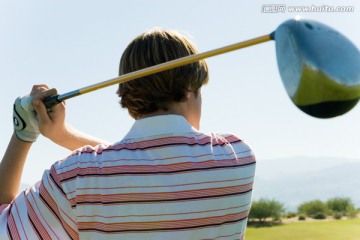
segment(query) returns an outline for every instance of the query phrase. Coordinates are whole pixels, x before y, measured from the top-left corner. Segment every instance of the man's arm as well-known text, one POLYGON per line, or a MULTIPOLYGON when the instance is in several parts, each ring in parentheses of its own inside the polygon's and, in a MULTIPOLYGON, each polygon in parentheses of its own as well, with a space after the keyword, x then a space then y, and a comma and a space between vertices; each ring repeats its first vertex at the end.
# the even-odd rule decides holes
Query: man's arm
POLYGON ((37 114, 38 118, 39 128, 41 134, 51 140, 55 143, 70 150, 74 150, 78 148, 82 147, 86 145, 95 146, 100 144, 109 145, 110 143, 101 139, 85 134, 75 129, 65 122, 65 118, 66 114, 65 103, 63 102, 56 105, 52 107, 50 111, 47 110, 43 102, 49 88, 45 85, 41 85, 37 86, 33 86, 36 88, 35 92, 33 96, 33 105, 37 114))
POLYGON ((95 146, 100 144, 105 145, 110 145, 110 142, 88 135, 79 131, 71 126, 67 124, 66 125, 66 131, 64 131, 57 137, 55 138, 47 137, 51 140, 58 145, 68 149, 72 151, 87 145, 91 146, 95 146))
MULTIPOLYGON (((45 85, 37 85, 33 87, 31 94, 33 98, 33 105, 37 114, 38 129, 37 131, 57 144, 70 150, 74 150, 85 145, 95 146, 99 144, 109 145, 109 143, 100 139, 82 133, 69 126, 65 121, 65 103, 60 103, 53 107, 48 112, 43 102, 44 98, 48 95, 47 91, 49 87, 45 85)), ((21 141, 23 135, 18 133, 13 135, 9 143, 8 147, 0 164, 0 204, 8 204, 18 195, 22 172, 27 156, 32 144, 32 142, 36 140, 36 136, 30 143, 25 138, 21 141)))
POLYGON ((25 161, 29 151, 32 144, 31 142, 25 142, 20 140, 13 134, 10 141, 5 154, 0 164, 0 204, 7 204, 11 202, 18 194, 19 190, 21 177, 25 161))

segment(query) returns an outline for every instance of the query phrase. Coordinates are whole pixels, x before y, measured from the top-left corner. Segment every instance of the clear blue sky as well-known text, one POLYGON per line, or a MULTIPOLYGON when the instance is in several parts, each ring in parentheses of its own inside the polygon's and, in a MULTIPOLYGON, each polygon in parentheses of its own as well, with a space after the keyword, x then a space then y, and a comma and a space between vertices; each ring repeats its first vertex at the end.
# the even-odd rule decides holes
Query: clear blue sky
MULTIPOLYGON (((12 132, 12 104, 16 96, 28 94, 33 84, 46 83, 63 93, 105 80, 116 77, 120 55, 130 41, 145 30, 157 27, 176 29, 189 35, 202 52, 272 32, 283 22, 298 15, 322 22, 333 27, 351 39, 358 48, 360 47, 360 1, 296 1, 297 6, 354 6, 354 12, 342 13, 319 12, 307 13, 303 12, 293 13, 286 9, 284 13, 262 13, 263 4, 277 4, 285 2, 274 1, 202 0, 186 0, 176 1, 166 0, 118 1, 114 0, 94 1, 84 0, 70 1, 26 0, 0 0, 0 76, 2 85, 0 107, 2 114, 0 120, 0 151, 4 152, 12 132)), ((283 88, 277 67, 274 41, 260 45, 207 59, 210 69, 210 84, 203 89, 203 114, 201 129, 206 132, 233 132, 245 140, 254 150, 259 161, 274 158, 303 155, 312 157, 321 156, 329 156, 360 159, 359 135, 360 131, 360 104, 347 114, 337 118, 326 120, 315 119, 304 114, 293 105, 283 88)), ((114 86, 67 101, 68 120, 71 124, 85 132, 112 141, 120 140, 127 131, 133 122, 125 110, 120 109, 114 86)), ((68 154, 67 150, 60 148, 44 138, 40 138, 32 149, 24 171, 23 182, 32 183, 40 178, 44 169, 68 154)), ((294 1, 287 1, 287 7, 293 5, 294 1)))

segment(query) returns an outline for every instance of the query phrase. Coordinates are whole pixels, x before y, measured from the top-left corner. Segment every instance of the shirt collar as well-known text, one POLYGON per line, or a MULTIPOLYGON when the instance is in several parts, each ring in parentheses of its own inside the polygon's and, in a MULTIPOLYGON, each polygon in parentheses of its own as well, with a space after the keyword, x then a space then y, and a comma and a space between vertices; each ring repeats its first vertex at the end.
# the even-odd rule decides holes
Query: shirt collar
POLYGON ((158 115, 154 116, 145 118, 137 120, 135 122, 127 134, 124 138, 125 139, 141 137, 149 136, 154 135, 174 133, 182 133, 197 132, 197 130, 191 126, 183 116, 179 115, 158 115))

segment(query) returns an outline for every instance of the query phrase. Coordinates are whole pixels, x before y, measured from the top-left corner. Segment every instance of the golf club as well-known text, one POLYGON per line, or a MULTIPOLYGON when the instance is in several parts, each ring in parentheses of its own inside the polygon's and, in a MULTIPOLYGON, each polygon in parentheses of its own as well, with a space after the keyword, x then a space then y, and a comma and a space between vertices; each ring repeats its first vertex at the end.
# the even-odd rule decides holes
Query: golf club
MULTIPOLYGON (((302 111, 314 117, 321 118, 329 118, 341 115, 347 112, 356 105, 360 97, 360 51, 347 38, 335 30, 319 22, 295 18, 282 23, 275 31, 270 34, 202 53, 191 55, 130 73, 105 81, 63 94, 52 96, 45 99, 45 105, 49 108, 54 105, 68 99, 106 87, 112 85, 121 83, 184 65, 206 58, 273 40, 275 39, 278 68, 285 88, 293 103, 302 111)), ((23 99, 22 104, 24 108, 31 108, 31 97, 23 99)))
POLYGON ((358 103, 360 96, 360 51, 348 39, 335 30, 325 25, 315 21, 293 19, 295 20, 289 20, 280 25, 273 34, 276 45, 276 52, 279 71, 286 90, 289 96, 295 105, 304 112, 312 116, 320 118, 329 118, 341 115, 352 109, 358 103))

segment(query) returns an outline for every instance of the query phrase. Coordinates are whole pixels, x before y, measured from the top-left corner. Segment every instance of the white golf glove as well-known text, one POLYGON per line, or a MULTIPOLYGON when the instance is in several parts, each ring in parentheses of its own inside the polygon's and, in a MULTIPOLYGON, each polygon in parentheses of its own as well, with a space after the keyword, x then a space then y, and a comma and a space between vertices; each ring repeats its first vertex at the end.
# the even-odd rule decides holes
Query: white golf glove
POLYGON ((36 116, 36 111, 35 113, 34 109, 29 109, 29 107, 26 107, 26 103, 28 106, 31 102, 31 97, 27 96, 23 98, 18 97, 15 101, 14 103, 13 114, 13 123, 16 136, 20 139, 27 142, 35 142, 40 133, 36 116), (24 103, 24 99, 25 101, 25 106, 24 103))

